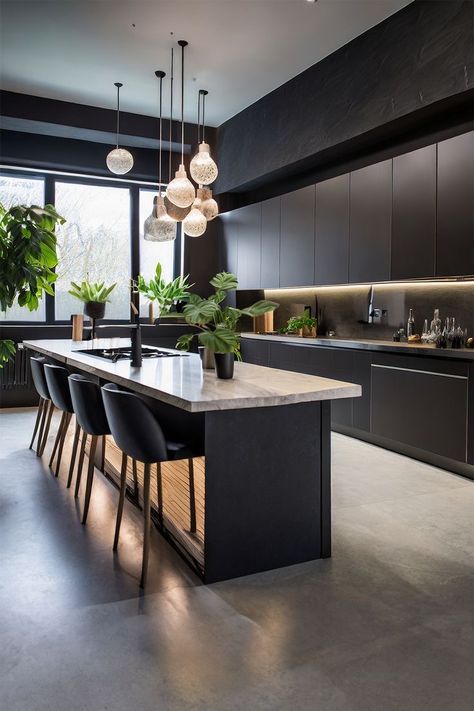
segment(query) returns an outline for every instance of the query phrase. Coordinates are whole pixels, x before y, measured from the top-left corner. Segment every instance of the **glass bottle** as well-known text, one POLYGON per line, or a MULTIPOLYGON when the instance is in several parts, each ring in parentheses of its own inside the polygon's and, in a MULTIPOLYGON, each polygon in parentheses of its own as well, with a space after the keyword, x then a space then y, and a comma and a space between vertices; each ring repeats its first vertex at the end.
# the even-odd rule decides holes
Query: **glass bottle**
POLYGON ((422 342, 425 343, 429 342, 430 338, 430 331, 428 328, 428 321, 426 318, 424 321, 422 334, 421 337, 422 342))
POLYGON ((439 309, 437 308, 435 309, 434 310, 434 314, 433 318, 431 322, 430 329, 431 333, 435 334, 439 331, 441 330, 441 320, 439 317, 439 309))
POLYGON ((409 315, 407 323, 407 338, 414 335, 415 333, 415 321, 413 313, 413 309, 409 309, 409 315))

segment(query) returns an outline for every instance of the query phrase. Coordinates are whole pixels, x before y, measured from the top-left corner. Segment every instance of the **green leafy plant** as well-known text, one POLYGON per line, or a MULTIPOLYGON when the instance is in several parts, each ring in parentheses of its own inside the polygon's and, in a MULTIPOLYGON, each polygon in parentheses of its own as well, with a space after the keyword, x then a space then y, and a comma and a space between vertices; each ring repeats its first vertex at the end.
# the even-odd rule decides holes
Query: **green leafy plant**
POLYGON ((278 307, 277 303, 266 300, 261 300, 244 309, 239 309, 229 306, 222 305, 230 291, 235 290, 239 284, 236 276, 227 272, 220 272, 209 283, 214 287, 215 293, 206 299, 194 294, 189 295, 189 302, 184 308, 183 314, 187 323, 200 329, 199 333, 182 335, 177 342, 177 348, 184 350, 189 350, 193 338, 197 337, 199 343, 216 353, 234 353, 240 357, 240 335, 237 331, 238 320, 243 316, 257 317, 278 307))
POLYGON ((157 263, 154 277, 147 282, 142 275, 138 275, 137 284, 138 291, 146 297, 151 302, 157 302, 159 308, 160 316, 168 315, 173 305, 178 302, 187 300, 190 295, 189 289, 194 285, 188 283, 189 275, 183 276, 179 276, 170 282, 166 282, 162 275, 162 265, 157 263))
POLYGON ((308 310, 305 310, 303 314, 304 315, 291 317, 288 321, 286 325, 279 329, 279 332, 283 334, 288 333, 292 333, 296 332, 305 328, 310 329, 315 327, 317 322, 316 318, 311 317, 308 310))
POLYGON ((105 286, 104 282, 99 282, 93 283, 86 280, 79 284, 71 281, 71 288, 68 293, 85 303, 95 302, 98 303, 103 303, 110 302, 109 295, 116 286, 116 282, 110 286, 105 286))
MULTIPOLYGON (((57 277, 54 269, 57 263, 56 237, 54 231, 56 226, 65 222, 52 205, 47 204, 44 208, 34 205, 30 206, 20 205, 14 206, 7 210, 0 202, 0 310, 5 311, 17 302, 19 306, 25 306, 31 311, 36 310, 44 293, 53 294, 53 284, 57 277)), ((2 340, 0 344, 0 366, 14 356, 16 346, 12 340, 2 340)))

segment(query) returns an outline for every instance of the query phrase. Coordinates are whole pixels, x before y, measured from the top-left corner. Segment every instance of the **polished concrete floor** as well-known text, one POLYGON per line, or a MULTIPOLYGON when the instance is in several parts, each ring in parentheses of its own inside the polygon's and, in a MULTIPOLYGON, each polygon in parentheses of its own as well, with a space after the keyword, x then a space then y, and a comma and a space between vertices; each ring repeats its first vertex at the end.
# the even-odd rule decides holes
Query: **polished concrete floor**
POLYGON ((474 482, 339 435, 333 437, 333 558, 204 587, 155 531, 153 535, 149 586, 144 596, 138 590, 141 543, 140 514, 127 505, 119 554, 114 558, 111 547, 117 491, 101 477, 96 477, 87 528, 79 523, 79 506, 65 486, 65 467, 58 481, 27 447, 33 423, 33 411, 3 411, 0 415, 0 702, 1 711, 167 711, 190 710, 242 711, 278 710, 305 711, 472 711, 474 695, 473 646, 473 544, 474 482))

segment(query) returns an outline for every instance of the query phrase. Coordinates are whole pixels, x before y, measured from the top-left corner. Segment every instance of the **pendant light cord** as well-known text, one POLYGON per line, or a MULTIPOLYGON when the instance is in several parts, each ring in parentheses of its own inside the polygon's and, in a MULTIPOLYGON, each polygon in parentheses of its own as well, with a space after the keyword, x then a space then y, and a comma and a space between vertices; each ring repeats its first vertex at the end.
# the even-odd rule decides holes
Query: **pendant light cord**
POLYGON ((199 91, 198 94, 198 101, 197 122, 197 134, 198 140, 197 142, 199 147, 200 141, 200 126, 201 106, 201 91, 199 91))
POLYGON ((202 109, 202 141, 204 144, 205 140, 205 101, 207 93, 207 91, 203 92, 202 109))
POLYGON ((181 164, 184 164, 184 47, 188 44, 185 40, 181 40, 177 43, 181 46, 182 51, 181 74, 181 164))
POLYGON ((159 195, 161 198, 162 190, 162 88, 163 76, 159 76, 160 81, 159 86, 159 195))
POLYGON ((172 179, 172 140, 173 118, 173 94, 174 72, 174 48, 171 48, 170 78, 170 112, 169 135, 169 167, 168 184, 172 179))
POLYGON ((114 84, 117 88, 117 108, 116 131, 116 148, 120 147, 119 146, 119 142, 120 120, 120 89, 123 85, 118 82, 114 84))

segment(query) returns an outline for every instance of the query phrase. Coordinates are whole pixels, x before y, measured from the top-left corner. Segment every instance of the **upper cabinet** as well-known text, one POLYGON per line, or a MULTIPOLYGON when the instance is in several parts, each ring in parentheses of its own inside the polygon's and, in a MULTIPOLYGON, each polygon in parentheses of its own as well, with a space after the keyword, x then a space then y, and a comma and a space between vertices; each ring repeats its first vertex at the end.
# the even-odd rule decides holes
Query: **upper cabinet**
POLYGON ((474 274, 474 132, 470 132, 438 143, 438 180, 437 203, 436 276, 453 276, 474 274))
POLYGON ((429 277, 435 275, 436 213, 436 144, 393 158, 393 202, 391 264, 391 280, 429 277))
POLYGON ((349 281, 354 283, 384 281, 390 279, 391 224, 392 218, 392 160, 386 160, 351 173, 350 198, 350 236, 349 281))
POLYGON ((261 242, 261 203, 256 203, 239 209, 233 212, 236 214, 238 230, 238 244, 237 273, 240 289, 252 289, 260 287, 261 242))
POLYGON ((280 272, 280 230, 281 208, 281 198, 277 197, 272 199, 262 202, 261 227, 261 271, 260 284, 261 288, 278 288, 280 284, 279 280, 280 272))
POLYGON ((280 287, 314 285, 314 221, 315 199, 315 187, 312 185, 282 196, 281 201, 280 269, 280 287))
POLYGON ((350 204, 350 184, 349 175, 345 174, 316 184, 315 239, 315 284, 339 284, 348 282, 349 262, 349 226, 350 204))

